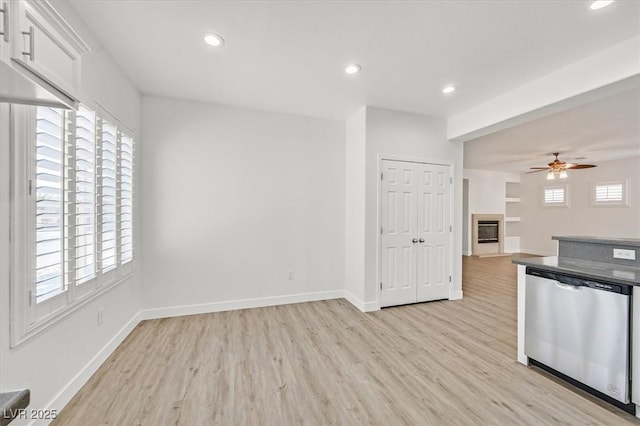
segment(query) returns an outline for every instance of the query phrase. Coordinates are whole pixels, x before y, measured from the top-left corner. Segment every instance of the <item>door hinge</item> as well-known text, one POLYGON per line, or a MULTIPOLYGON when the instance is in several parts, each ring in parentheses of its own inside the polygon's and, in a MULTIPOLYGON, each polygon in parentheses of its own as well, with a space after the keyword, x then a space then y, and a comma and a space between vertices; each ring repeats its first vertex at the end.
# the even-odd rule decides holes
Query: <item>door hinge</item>
POLYGON ((380 290, 382 290, 382 282, 380 282, 380 290))
POLYGON ((380 233, 383 234, 383 227, 380 228, 380 233))
POLYGON ((30 179, 28 183, 28 195, 31 196, 32 194, 32 180, 30 179))
POLYGON ((451 233, 452 231, 452 226, 449 226, 450 230, 451 233))
POLYGON ((33 294, 31 289, 30 291, 29 289, 29 306, 33 305, 32 304, 32 300, 33 298, 32 294, 33 294))
POLYGON ((452 277, 450 274, 449 279, 450 284, 452 281, 452 277))
POLYGON ((383 173, 381 173, 381 180, 383 180, 383 173))

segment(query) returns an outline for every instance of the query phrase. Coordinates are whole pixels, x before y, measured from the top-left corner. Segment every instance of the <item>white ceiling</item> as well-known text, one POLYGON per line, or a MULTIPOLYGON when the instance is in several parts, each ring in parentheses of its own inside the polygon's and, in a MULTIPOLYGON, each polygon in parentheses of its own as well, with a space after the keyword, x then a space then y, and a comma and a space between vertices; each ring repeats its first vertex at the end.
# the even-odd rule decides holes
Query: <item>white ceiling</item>
MULTIPOLYGON (((68 0, 142 93, 343 120, 361 106, 368 105, 445 117, 457 114, 596 52, 640 34, 640 1, 619 1, 597 12, 589 9, 590 1, 488 1, 476 0, 442 1, 137 1, 68 0), (227 41, 223 49, 206 46, 202 39, 206 32, 217 32, 227 41), (361 64, 364 72, 354 76, 345 75, 344 68, 351 61, 361 64), (440 89, 447 83, 455 83, 460 89, 450 97, 442 95, 440 89)), ((590 139, 587 132, 579 130, 573 138, 570 129, 558 136, 558 123, 547 125, 542 122, 527 127, 532 133, 532 137, 518 136, 536 154, 556 150, 574 151, 570 141, 579 139, 589 154, 595 153, 603 139, 590 139), (554 134, 544 134, 545 125, 553 128, 554 134)), ((501 133, 493 143, 490 135, 481 139, 491 146, 511 138, 501 133)), ((604 139, 617 141, 625 138, 613 132, 604 139)), ((575 118, 576 129, 583 129, 580 118, 575 118)), ((622 97, 626 105, 634 103, 629 97, 622 97)), ((634 124, 626 121, 626 129, 634 124)))
POLYGON ((464 148, 464 168, 520 173, 528 171, 530 167, 543 167, 554 159, 551 153, 560 152, 559 160, 571 162, 589 164, 629 157, 640 156, 640 89, 636 88, 619 94, 595 101, 552 115, 466 142, 464 148))

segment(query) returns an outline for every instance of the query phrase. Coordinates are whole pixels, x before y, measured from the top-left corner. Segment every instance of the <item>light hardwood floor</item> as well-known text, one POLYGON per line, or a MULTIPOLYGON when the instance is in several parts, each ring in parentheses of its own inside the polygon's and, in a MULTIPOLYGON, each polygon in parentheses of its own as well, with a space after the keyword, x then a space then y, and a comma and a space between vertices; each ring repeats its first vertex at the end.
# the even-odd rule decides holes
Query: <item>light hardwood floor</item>
POLYGON ((295 424, 390 425, 471 425, 640 424, 634 417, 534 368, 516 363, 516 270, 509 257, 464 258, 464 300, 435 302, 390 308, 364 315, 343 299, 146 321, 140 324, 63 410, 55 425, 291 425, 295 424))

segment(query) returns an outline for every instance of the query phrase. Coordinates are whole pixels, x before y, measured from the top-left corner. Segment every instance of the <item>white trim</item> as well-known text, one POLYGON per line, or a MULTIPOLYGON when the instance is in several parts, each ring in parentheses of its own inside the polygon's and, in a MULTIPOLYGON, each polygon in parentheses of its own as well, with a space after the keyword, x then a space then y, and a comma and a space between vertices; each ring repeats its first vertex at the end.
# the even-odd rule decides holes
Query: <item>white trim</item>
POLYGON ((365 302, 360 299, 348 291, 346 289, 344 292, 344 298, 354 306, 362 312, 370 312, 380 310, 380 306, 377 301, 371 302, 365 302))
MULTIPOLYGON (((141 312, 137 312, 107 343, 58 393, 44 408, 47 410, 55 410, 59 413, 99 368, 141 321, 141 312)), ((29 425, 43 424, 47 424, 49 421, 41 420, 42 421, 33 420, 29 425)))
POLYGON ((25 330, 12 330, 10 342, 10 348, 12 349, 32 338, 64 318, 81 308, 88 303, 133 277, 133 273, 128 274, 117 278, 113 281, 98 288, 72 303, 57 311, 51 316, 45 317, 29 327, 25 330))
POLYGON ((590 182, 590 207, 628 207, 629 205, 628 186, 629 188, 629 179, 623 179, 619 180, 613 181, 608 181, 590 182), (622 191, 622 200, 597 200, 596 195, 596 190, 597 186, 610 186, 613 185, 621 185, 622 191))
POLYGON ((171 306, 149 309, 143 309, 141 312, 141 318, 145 320, 190 315, 253 308, 316 301, 344 298, 344 290, 336 290, 330 291, 306 293, 259 298, 243 299, 219 302, 177 306, 171 306))
POLYGON ((526 273, 526 266, 518 264, 517 267, 517 361, 522 364, 528 365, 528 358, 525 354, 525 313, 526 273))

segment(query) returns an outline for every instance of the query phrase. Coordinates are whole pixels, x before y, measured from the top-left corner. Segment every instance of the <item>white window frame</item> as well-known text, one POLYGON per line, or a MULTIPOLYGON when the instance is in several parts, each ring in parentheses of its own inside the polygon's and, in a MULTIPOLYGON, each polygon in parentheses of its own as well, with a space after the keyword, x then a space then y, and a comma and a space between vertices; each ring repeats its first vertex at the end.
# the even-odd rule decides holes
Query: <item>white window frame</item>
POLYGON ((569 184, 557 184, 555 185, 544 185, 542 192, 542 206, 547 207, 555 208, 556 207, 569 207, 569 184), (560 188, 563 192, 563 202, 547 202, 546 198, 546 194, 548 190, 556 190, 560 188))
MULTIPOLYGON (((103 275, 98 261, 98 252, 95 248, 96 276, 78 285, 75 279, 75 270, 71 255, 64 261, 67 286, 65 290, 39 303, 36 302, 35 264, 36 257, 35 248, 35 187, 29 192, 29 185, 35 186, 35 175, 36 129, 34 125, 36 116, 36 107, 12 104, 10 108, 11 172, 11 295, 10 300, 11 322, 10 344, 12 348, 22 343, 99 296, 132 276, 135 262, 135 245, 132 259, 121 266, 119 262, 120 241, 116 239, 117 261, 116 267, 103 275)), ((75 224, 74 217, 70 212, 75 212, 75 182, 74 178, 75 138, 75 112, 67 111, 65 139, 65 191, 67 195, 64 202, 68 231, 65 237, 65 248, 70 243, 75 243, 73 229, 75 224)), ((135 168, 135 135, 127 129, 123 129, 132 140, 133 148, 133 164, 135 168)), ((100 203, 96 201, 94 217, 97 218, 100 203)), ((100 142, 96 141, 96 162, 100 142)), ((133 175, 133 188, 135 188, 135 169, 133 175)), ((100 115, 96 112, 96 121, 100 115)), ((96 229, 96 247, 98 234, 96 229)), ((98 182, 94 182, 97 190, 98 182)), ((134 220, 134 235, 136 233, 134 220)), ((132 197, 135 201, 135 192, 132 197)))
POLYGON ((600 182, 592 182, 591 185, 590 194, 591 206, 596 207, 629 207, 628 193, 629 189, 628 190, 629 185, 628 178, 623 180, 600 182), (622 200, 597 200, 596 195, 598 186, 611 186, 614 185, 622 185, 622 200))

